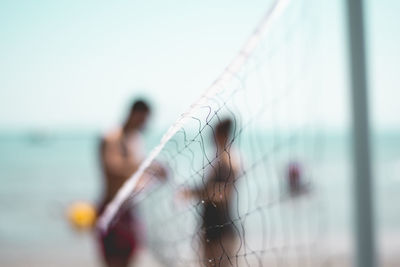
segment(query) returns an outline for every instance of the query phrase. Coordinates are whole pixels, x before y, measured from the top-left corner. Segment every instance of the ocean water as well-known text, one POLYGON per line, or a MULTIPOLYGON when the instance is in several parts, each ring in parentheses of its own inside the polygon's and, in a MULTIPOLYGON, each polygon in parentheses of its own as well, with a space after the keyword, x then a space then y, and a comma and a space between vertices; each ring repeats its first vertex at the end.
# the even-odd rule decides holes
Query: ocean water
MULTIPOLYGON (((28 262, 32 266, 52 266, 63 262, 67 267, 71 264, 78 266, 97 266, 98 262, 95 241, 90 232, 78 233, 71 228, 66 219, 66 208, 72 201, 85 200, 95 203, 101 192, 101 176, 99 171, 97 157, 98 135, 91 133, 61 133, 43 137, 21 133, 11 133, 0 135, 0 264, 6 266, 22 266, 28 262)), ((373 160, 375 204, 377 233, 380 249, 384 252, 388 250, 398 251, 394 244, 398 244, 400 233, 400 166, 400 133, 385 133, 373 135, 373 160)), ((323 149, 320 153, 326 163, 318 167, 320 173, 328 173, 318 189, 322 198, 321 203, 326 233, 331 235, 333 239, 343 236, 351 240, 352 228, 351 220, 352 208, 351 158, 348 138, 342 134, 331 134, 324 139, 323 149)), ((158 136, 147 141, 149 147, 157 143, 158 136)))
POLYGON ((95 249, 92 245, 89 233, 77 233, 72 230, 66 219, 66 208, 72 201, 83 200, 95 202, 100 192, 99 175, 95 153, 97 146, 97 138, 93 135, 67 135, 51 136, 43 138, 21 133, 10 135, 3 135, 0 141, 0 168, 1 172, 0 203, 1 216, 0 225, 0 258, 10 266, 19 266, 18 263, 27 261, 45 266, 51 266, 53 262, 70 262, 75 257, 83 266, 88 262, 93 262, 97 257, 92 253, 95 249))

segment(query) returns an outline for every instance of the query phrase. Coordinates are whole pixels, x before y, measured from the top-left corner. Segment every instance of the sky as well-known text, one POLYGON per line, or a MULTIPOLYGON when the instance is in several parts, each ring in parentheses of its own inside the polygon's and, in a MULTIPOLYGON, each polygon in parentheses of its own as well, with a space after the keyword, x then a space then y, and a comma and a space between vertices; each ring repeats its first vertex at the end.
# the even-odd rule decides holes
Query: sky
MULTIPOLYGON (((213 82, 238 51, 271 4, 271 0, 234 1, 222 0, 189 1, 185 0, 162 1, 158 0, 114 1, 89 0, 85 1, 45 1, 6 1, 0 1, 0 129, 103 129, 120 122, 132 98, 136 96, 144 96, 152 100, 155 110, 154 123, 160 127, 169 126, 213 82)), ((399 60, 399 38, 397 33, 400 4, 395 1, 370 0, 367 7, 368 47, 369 51, 372 117, 377 127, 396 128, 400 123, 400 118, 397 114, 400 91, 395 86, 398 82, 397 68, 399 60)), ((343 27, 342 1, 332 2, 326 20, 332 40, 331 64, 336 71, 342 69, 344 62, 340 60, 345 51, 345 41, 343 27)), ((332 116, 332 128, 339 128, 346 124, 346 114, 348 110, 347 93, 345 88, 331 91, 331 103, 327 110, 332 116)), ((333 81, 342 87, 343 81, 333 81)))

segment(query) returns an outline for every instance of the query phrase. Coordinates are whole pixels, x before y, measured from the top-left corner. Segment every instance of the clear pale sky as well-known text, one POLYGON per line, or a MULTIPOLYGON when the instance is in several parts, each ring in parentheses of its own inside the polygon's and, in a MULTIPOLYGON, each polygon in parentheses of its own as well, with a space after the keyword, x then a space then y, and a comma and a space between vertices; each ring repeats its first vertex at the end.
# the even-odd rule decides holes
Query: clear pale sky
MULTIPOLYGON (((235 1, 229 0, 189 1, 185 0, 163 1, 150 0, 134 1, 102 1, 98 0, 78 1, 14 1, 2 0, 0 7, 0 129, 48 128, 53 129, 101 129, 119 121, 129 100, 136 95, 143 95, 153 100, 156 109, 155 120, 157 125, 166 126, 185 110, 218 75, 237 52, 269 6, 272 0, 235 1)), ((398 34, 400 5, 398 1, 369 0, 367 24, 369 33, 371 98, 374 120, 379 127, 396 128, 400 125, 399 107, 400 91, 396 86, 399 80, 398 69, 400 43, 398 34)), ((343 112, 347 112, 346 90, 332 91, 332 114, 339 114, 332 121, 332 127, 342 127, 343 112)), ((332 30, 332 38, 344 35, 342 25, 338 20, 343 20, 341 1, 332 5, 331 17, 326 17, 332 30)), ((342 44, 336 44, 340 51, 332 53, 332 63, 339 64, 335 57, 346 48, 342 44)))

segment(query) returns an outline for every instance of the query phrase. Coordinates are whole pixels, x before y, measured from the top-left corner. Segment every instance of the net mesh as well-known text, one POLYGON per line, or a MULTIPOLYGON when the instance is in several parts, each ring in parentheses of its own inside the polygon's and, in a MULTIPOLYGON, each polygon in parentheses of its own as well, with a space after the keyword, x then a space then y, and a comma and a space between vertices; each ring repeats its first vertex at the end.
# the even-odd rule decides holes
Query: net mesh
POLYGON ((318 1, 276 1, 271 6, 266 16, 239 54, 210 88, 171 128, 138 171, 124 186, 101 219, 104 227, 115 219, 116 209, 129 209, 140 204, 146 224, 149 246, 161 262, 168 266, 321 266, 323 259, 320 252, 324 227, 321 212, 322 201, 318 193, 318 166, 321 160, 323 144, 319 129, 321 120, 319 100, 323 95, 322 75, 315 75, 322 72, 322 54, 318 31, 322 30, 318 1), (152 176, 149 166, 154 159, 168 168, 169 178, 157 186, 131 193, 142 173, 152 176))

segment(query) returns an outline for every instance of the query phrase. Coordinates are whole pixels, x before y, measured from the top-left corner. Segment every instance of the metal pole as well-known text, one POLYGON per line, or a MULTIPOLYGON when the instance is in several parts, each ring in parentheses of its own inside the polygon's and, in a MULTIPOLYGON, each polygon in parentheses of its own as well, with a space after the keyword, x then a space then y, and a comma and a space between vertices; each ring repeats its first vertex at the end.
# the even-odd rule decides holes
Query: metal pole
POLYGON ((364 31, 363 10, 363 0, 347 0, 347 14, 350 68, 350 74, 352 97, 352 119, 353 127, 352 131, 354 164, 354 172, 355 216, 356 261, 357 267, 376 267, 373 214, 373 202, 371 174, 370 146, 369 139, 368 92, 364 31))

